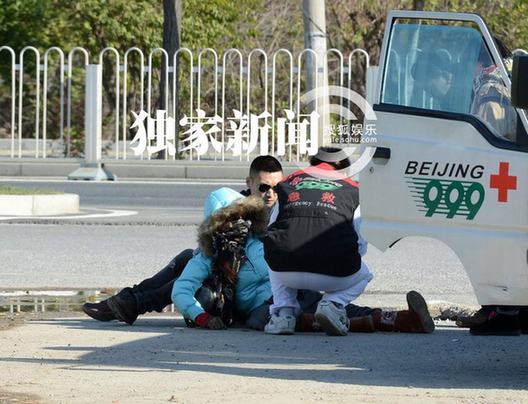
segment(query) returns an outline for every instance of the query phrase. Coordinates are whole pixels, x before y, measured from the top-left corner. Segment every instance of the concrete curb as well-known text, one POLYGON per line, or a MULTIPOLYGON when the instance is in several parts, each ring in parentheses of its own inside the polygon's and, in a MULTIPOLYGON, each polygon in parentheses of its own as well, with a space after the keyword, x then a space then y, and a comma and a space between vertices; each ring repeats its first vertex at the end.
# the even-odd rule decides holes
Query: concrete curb
MULTIPOLYGON (((179 179, 243 179, 248 175, 249 162, 217 161, 206 160, 198 161, 160 161, 156 160, 132 161, 117 161, 103 161, 105 169, 114 174, 118 179, 127 178, 156 178, 179 179)), ((63 159, 59 160, 47 159, 0 160, 0 176, 19 177, 66 177, 80 167, 80 160, 72 159, 63 159)), ((298 166, 291 163, 283 163, 284 172, 288 174, 296 170, 298 166)), ((306 166, 306 163, 301 163, 300 166, 306 166)))
POLYGON ((79 196, 75 194, 60 194, 56 195, 0 195, 0 215, 5 216, 21 216, 50 215, 73 214, 79 212, 79 196))

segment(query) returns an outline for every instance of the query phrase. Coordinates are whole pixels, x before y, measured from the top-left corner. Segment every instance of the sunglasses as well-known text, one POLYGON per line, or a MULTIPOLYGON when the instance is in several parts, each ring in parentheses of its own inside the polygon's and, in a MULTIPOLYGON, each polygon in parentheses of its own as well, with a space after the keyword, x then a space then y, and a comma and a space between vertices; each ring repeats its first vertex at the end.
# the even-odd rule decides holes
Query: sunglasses
POLYGON ((277 186, 272 186, 268 184, 262 183, 261 183, 258 188, 261 193, 265 193, 267 192, 271 189, 276 192, 277 190, 277 186))

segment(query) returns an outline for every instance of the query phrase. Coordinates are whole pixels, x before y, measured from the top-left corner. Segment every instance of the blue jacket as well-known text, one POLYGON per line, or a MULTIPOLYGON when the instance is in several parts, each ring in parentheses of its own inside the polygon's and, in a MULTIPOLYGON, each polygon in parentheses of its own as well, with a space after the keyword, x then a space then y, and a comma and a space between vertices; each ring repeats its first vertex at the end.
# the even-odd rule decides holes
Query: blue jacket
MULTIPOLYGON (((271 298, 272 294, 269 280, 268 265, 264 258, 264 251, 262 242, 252 234, 248 239, 245 250, 247 259, 240 269, 236 289, 236 308, 243 313, 248 314, 271 298)), ((205 311, 194 297, 196 292, 202 285, 203 281, 212 274, 212 260, 200 252, 189 261, 180 277, 175 281, 172 292, 172 301, 184 317, 194 320, 205 311)), ((217 210, 228 206, 234 201, 244 197, 241 194, 229 188, 222 188, 211 193, 206 200, 204 211, 206 218, 217 210)))

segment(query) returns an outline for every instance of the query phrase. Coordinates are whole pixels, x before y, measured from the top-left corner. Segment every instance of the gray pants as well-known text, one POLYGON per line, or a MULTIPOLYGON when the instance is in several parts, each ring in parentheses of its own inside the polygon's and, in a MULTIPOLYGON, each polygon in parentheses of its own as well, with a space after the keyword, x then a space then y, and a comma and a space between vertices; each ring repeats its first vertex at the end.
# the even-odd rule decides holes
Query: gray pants
MULTIPOLYGON (((263 330, 265 325, 267 324, 270 318, 270 308, 271 302, 267 302, 250 312, 245 324, 249 328, 257 330, 263 330)), ((302 312, 315 313, 318 303, 321 299, 322 295, 321 293, 309 290, 299 290, 297 296, 302 312)))

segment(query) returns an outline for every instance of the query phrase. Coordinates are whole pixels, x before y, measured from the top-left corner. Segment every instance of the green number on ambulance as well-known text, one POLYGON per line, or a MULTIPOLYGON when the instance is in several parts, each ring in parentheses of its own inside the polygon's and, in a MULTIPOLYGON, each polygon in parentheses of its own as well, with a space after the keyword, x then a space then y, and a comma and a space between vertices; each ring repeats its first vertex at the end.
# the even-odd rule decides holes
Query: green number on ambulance
POLYGON ((427 209, 426 216, 429 217, 433 215, 436 211, 443 197, 443 189, 440 181, 436 180, 431 180, 424 189, 423 194, 423 198, 425 205, 427 209), (431 191, 436 190, 436 195, 431 199, 431 191))
POLYGON ((471 220, 475 217, 483 203, 485 195, 485 191, 481 183, 473 183, 467 190, 465 196, 465 203, 469 211, 467 218, 467 220, 471 220), (472 200, 475 193, 479 194, 478 195, 478 199, 474 204, 472 200))
POLYGON ((453 218, 460 208, 464 199, 465 193, 462 183, 454 181, 447 187, 444 198, 448 209, 447 218, 453 218), (454 192, 456 192, 456 199, 452 200, 454 192))

